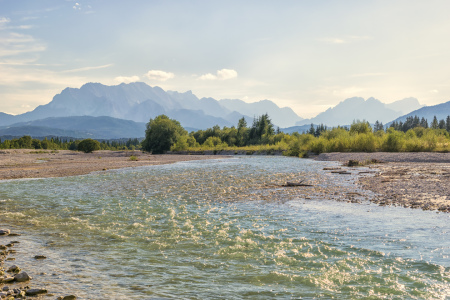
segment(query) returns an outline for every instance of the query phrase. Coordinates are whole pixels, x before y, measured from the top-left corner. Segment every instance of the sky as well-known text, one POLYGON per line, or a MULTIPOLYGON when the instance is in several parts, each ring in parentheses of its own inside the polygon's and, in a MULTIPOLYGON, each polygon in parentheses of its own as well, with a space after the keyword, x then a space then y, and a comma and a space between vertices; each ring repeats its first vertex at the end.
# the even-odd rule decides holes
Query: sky
POLYGON ((250 103, 268 98, 281 107, 289 106, 301 117, 310 118, 350 97, 374 97, 386 103, 409 97, 416 97, 421 104, 433 105, 450 100, 450 0, 347 1, 303 0, 287 1, 195 1, 39 0, 0 0, 0 112, 19 114, 51 101, 53 97, 67 87, 78 88, 89 81, 110 85, 139 81, 168 90, 183 92, 190 90, 199 97, 212 97, 216 99, 240 99, 250 103))

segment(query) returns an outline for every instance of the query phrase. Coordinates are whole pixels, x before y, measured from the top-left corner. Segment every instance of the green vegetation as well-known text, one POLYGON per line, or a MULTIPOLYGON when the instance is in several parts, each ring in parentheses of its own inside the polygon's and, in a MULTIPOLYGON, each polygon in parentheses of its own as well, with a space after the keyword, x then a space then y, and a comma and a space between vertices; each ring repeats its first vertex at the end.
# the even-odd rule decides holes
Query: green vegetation
POLYGON ((344 127, 327 128, 325 125, 313 126, 305 133, 298 133, 286 134, 275 128, 267 114, 255 118, 252 124, 249 128, 244 117, 238 121, 237 127, 223 127, 215 126, 205 130, 199 130, 188 134, 183 128, 178 121, 170 119, 164 115, 159 116, 147 123, 146 137, 140 144, 137 139, 120 142, 114 141, 96 141, 88 139, 91 148, 85 148, 85 142, 77 140, 63 141, 57 138, 39 140, 26 136, 16 139, 0 141, 0 148, 5 149, 23 148, 36 149, 35 153, 41 153, 47 149, 55 150, 62 149, 86 151, 86 149, 119 150, 133 150, 140 149, 154 153, 163 153, 169 151, 189 153, 217 153, 224 150, 230 153, 249 155, 254 154, 271 154, 282 153, 289 156, 306 157, 311 154, 318 154, 326 152, 373 152, 377 151, 394 152, 450 151, 450 116, 443 120, 434 119, 429 127, 427 120, 416 117, 408 117, 405 122, 395 122, 385 131, 383 124, 377 121, 373 127, 366 121, 354 121, 350 128, 344 127))
MULTIPOLYGON (((81 140, 66 139, 55 137, 49 138, 44 138, 43 140, 33 139, 29 136, 25 136, 18 139, 13 139, 0 141, 0 149, 33 149, 37 150, 29 153, 47 153, 47 151, 68 150, 80 150, 78 146, 81 140), (31 139, 31 147, 29 142, 31 139)), ((100 150, 139 150, 141 147, 141 142, 137 139, 129 139, 127 140, 105 140, 99 141, 100 145, 100 150)))
POLYGON ((147 126, 145 134, 145 138, 142 143, 142 149, 145 151, 151 152, 155 154, 159 154, 163 153, 167 151, 177 142, 180 137, 187 135, 187 131, 182 127, 178 121, 170 119, 165 115, 159 115, 155 119, 151 119, 147 126))
POLYGON ((100 144, 98 141, 91 139, 85 139, 81 141, 80 141, 78 145, 78 150, 86 153, 90 153, 97 150, 100 150, 100 144))

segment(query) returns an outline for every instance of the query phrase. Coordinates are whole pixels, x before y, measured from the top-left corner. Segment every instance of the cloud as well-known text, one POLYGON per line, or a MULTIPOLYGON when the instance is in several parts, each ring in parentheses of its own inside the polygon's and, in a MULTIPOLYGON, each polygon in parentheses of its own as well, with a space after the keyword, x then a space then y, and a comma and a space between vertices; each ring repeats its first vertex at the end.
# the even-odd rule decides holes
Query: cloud
POLYGON ((130 77, 122 76, 117 76, 119 77, 115 77, 115 81, 119 82, 120 83, 127 83, 136 82, 140 80, 139 76, 128 76, 130 77))
POLYGON ((32 36, 28 35, 11 32, 0 31, 0 39, 3 43, 0 43, 0 57, 5 56, 13 56, 18 55, 23 53, 40 52, 46 50, 46 46, 42 43, 33 38, 32 36))
POLYGON ((0 17, 0 26, 2 25, 10 22, 10 19, 5 17, 0 17))
POLYGON ((81 7, 79 3, 75 3, 75 5, 73 7, 74 10, 81 10, 81 7))
POLYGON ((431 90, 428 92, 435 94, 439 93, 439 91, 435 89, 431 90))
POLYGON ((174 73, 162 71, 160 70, 149 70, 144 76, 151 80, 161 81, 165 81, 169 79, 171 79, 175 77, 174 73))
POLYGON ((216 75, 209 73, 202 75, 198 78, 201 80, 226 80, 235 78, 239 75, 238 74, 235 70, 229 69, 221 69, 216 72, 216 75))
POLYGON ((113 64, 108 64, 106 65, 98 66, 86 67, 74 69, 62 71, 62 73, 70 73, 86 71, 92 70, 99 69, 107 68, 113 66, 113 64))

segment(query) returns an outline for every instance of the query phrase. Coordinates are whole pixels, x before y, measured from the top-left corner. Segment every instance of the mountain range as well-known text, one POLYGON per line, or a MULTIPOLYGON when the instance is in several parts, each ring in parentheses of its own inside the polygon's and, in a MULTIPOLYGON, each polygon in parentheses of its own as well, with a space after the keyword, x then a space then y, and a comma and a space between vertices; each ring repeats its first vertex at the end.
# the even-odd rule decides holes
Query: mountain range
POLYGON ((98 83, 88 83, 79 88, 67 88, 53 97, 52 101, 29 112, 19 115, 0 114, 0 136, 17 136, 30 135, 34 137, 49 136, 68 136, 76 138, 92 137, 102 139, 109 139, 143 137, 145 133, 145 124, 157 115, 164 114, 179 121, 187 131, 210 128, 216 125, 229 127, 237 125, 239 119, 244 117, 250 126, 254 117, 267 113, 275 125, 281 127, 284 132, 302 132, 308 129, 311 124, 323 124, 328 126, 349 125, 355 120, 365 120, 373 123, 377 120, 385 124, 393 120, 403 120, 410 115, 419 115, 431 120, 435 114, 440 120, 450 114, 450 102, 428 107, 422 107, 416 98, 409 98, 385 104, 374 98, 365 99, 358 97, 349 98, 310 119, 303 119, 288 107, 281 108, 269 100, 249 103, 236 99, 227 99, 199 98, 190 91, 182 93, 174 91, 165 91, 158 87, 151 87, 144 83, 136 83, 108 86, 98 83))
POLYGON ((407 98, 388 104, 383 103, 379 100, 374 98, 369 98, 366 100, 360 97, 352 97, 341 102, 333 108, 330 108, 311 119, 305 119, 296 123, 296 126, 300 126, 310 124, 323 124, 328 126, 349 125, 355 120, 365 120, 371 123, 375 123, 377 120, 383 123, 386 123, 421 107, 422 107, 416 98, 407 98))
POLYGON ((159 87, 151 87, 144 83, 137 82, 112 86, 108 86, 98 83, 88 83, 79 88, 66 88, 59 94, 55 95, 50 103, 39 106, 32 111, 16 116, 2 114, 0 120, 0 127, 21 122, 26 122, 53 117, 86 116, 106 116, 138 122, 146 122, 160 114, 165 114, 172 118, 179 120, 184 127, 203 129, 209 128, 215 125, 224 126, 236 126, 239 119, 245 117, 250 120, 255 115, 271 112, 272 122, 278 126, 284 127, 291 126, 301 119, 291 108, 280 108, 273 102, 265 100, 250 104, 240 100, 216 100, 212 98, 198 98, 190 91, 183 93, 171 91, 165 91, 159 87))

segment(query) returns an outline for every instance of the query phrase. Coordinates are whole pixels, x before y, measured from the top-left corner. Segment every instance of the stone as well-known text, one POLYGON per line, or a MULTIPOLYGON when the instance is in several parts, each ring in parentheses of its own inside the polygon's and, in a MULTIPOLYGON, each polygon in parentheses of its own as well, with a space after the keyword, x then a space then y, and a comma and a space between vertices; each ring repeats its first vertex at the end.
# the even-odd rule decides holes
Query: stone
POLYGON ((19 282, 23 282, 28 281, 32 279, 26 272, 22 272, 20 273, 15 275, 14 277, 15 281, 19 282))
POLYGON ((11 282, 15 280, 15 278, 10 276, 6 276, 8 277, 4 277, 2 280, 3 283, 6 283, 11 282))
POLYGON ((25 291, 26 295, 29 296, 33 296, 41 294, 46 294, 48 291, 45 289, 29 289, 25 291))
POLYGON ((7 271, 7 272, 14 273, 19 273, 21 269, 17 266, 15 265, 11 266, 7 271))
POLYGON ((2 291, 8 291, 9 290, 9 286, 4 286, 2 289, 2 291))
POLYGON ((68 295, 66 296, 61 296, 56 299, 60 300, 74 300, 78 298, 74 295, 68 295))
POLYGON ((33 258, 38 259, 46 259, 47 257, 43 255, 37 255, 33 258))
POLYGON ((0 245, 0 250, 6 250, 7 248, 8 247, 4 245, 0 245))
POLYGON ((0 236, 9 235, 10 234, 10 230, 8 229, 0 229, 0 236))
POLYGON ((15 236, 21 236, 21 234, 14 233, 10 233, 9 236, 12 236, 10 237, 15 236))

